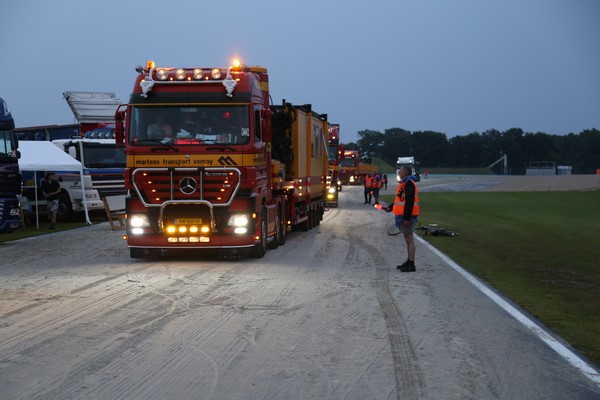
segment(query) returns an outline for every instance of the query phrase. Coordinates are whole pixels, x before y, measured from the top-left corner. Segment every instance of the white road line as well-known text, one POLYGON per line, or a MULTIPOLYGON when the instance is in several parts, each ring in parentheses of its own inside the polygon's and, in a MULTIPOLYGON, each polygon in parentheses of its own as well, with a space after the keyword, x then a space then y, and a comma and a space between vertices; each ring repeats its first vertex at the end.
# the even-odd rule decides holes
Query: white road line
POLYGON ((438 250, 429 243, 415 234, 415 238, 440 257, 444 261, 498 305, 521 323, 567 361, 600 387, 600 373, 562 344, 555 339, 533 321, 523 314, 517 309, 487 287, 474 276, 468 272, 447 256, 438 250))

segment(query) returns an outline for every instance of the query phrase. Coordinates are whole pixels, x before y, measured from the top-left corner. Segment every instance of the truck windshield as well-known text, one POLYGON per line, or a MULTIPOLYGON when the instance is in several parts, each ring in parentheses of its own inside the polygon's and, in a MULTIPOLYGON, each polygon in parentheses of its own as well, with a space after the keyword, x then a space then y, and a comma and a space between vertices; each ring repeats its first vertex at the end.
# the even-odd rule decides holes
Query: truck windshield
POLYGON ((115 144, 88 142, 83 142, 82 144, 84 155, 83 160, 86 168, 125 168, 125 154, 123 150, 117 148, 115 144))
POLYGON ((349 157, 351 158, 345 158, 341 161, 340 165, 343 166, 354 166, 355 164, 355 158, 353 157, 349 157))
POLYGON ((336 161, 338 158, 337 149, 338 151, 337 145, 331 145, 329 146, 328 147, 328 156, 330 161, 336 161))
POLYGON ((17 162, 17 160, 13 140, 13 134, 11 130, 0 130, 0 156, 4 162, 17 162))
POLYGON ((197 107, 133 107, 129 123, 129 143, 133 145, 153 145, 158 144, 181 145, 208 145, 213 144, 234 145, 247 144, 250 140, 250 126, 248 106, 199 106, 197 107))

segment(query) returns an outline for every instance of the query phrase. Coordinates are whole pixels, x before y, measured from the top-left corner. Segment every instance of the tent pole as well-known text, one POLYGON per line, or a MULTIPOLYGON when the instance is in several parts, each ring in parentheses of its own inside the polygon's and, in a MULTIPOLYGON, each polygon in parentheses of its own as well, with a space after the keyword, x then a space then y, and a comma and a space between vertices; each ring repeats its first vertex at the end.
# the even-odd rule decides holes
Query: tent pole
POLYGON ((34 171, 34 185, 35 195, 36 215, 36 227, 38 231, 39 229, 39 213, 38 194, 38 186, 37 175, 37 171, 34 171))
POLYGON ((85 184, 83 172, 83 166, 81 163, 80 176, 81 183, 82 189, 82 200, 86 219, 86 223, 89 225, 93 225, 92 224, 90 220, 88 211, 86 197, 85 184))

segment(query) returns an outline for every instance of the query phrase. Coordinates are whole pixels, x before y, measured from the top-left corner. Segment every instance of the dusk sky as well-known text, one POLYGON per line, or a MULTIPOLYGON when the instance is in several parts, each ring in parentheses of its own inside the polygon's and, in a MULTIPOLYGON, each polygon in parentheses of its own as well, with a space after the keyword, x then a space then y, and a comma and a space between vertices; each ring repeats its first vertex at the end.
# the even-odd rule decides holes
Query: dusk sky
POLYGON ((284 99, 295 104, 312 104, 315 112, 328 114, 330 123, 340 123, 342 143, 357 141, 357 131, 401 128, 413 131, 431 130, 444 133, 449 137, 494 129, 522 128, 526 132, 557 134, 578 133, 585 129, 600 128, 600 0, 400 0, 357 2, 337 0, 302 1, 268 0, 216 2, 173 0, 168 1, 110 0, 2 0, 0 8, 0 96, 8 103, 17 127, 75 123, 73 115, 62 94, 66 91, 115 92, 124 104, 128 100, 136 74, 135 67, 151 59, 159 66, 211 67, 227 66, 235 55, 248 65, 260 65, 269 69, 272 101, 277 105, 284 99))

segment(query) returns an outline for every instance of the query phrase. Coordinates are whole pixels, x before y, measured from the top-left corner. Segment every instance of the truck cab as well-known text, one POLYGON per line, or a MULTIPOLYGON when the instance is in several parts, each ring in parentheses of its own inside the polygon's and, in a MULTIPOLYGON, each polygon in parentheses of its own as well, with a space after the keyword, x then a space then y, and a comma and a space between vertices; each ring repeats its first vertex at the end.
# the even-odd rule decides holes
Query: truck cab
POLYGON ((418 162, 416 162, 413 156, 408 156, 404 157, 398 157, 396 165, 396 178, 399 183, 400 181, 400 168, 403 166, 408 166, 412 168, 413 174, 416 178, 416 181, 419 182, 420 180, 420 173, 418 169, 418 162))
POLYGON ((14 121, 6 103, 1 97, 0 100, 0 233, 11 233, 18 229, 20 225, 20 205, 17 197, 21 192, 21 178, 18 161, 20 154, 18 150, 18 141, 14 133, 14 121))

